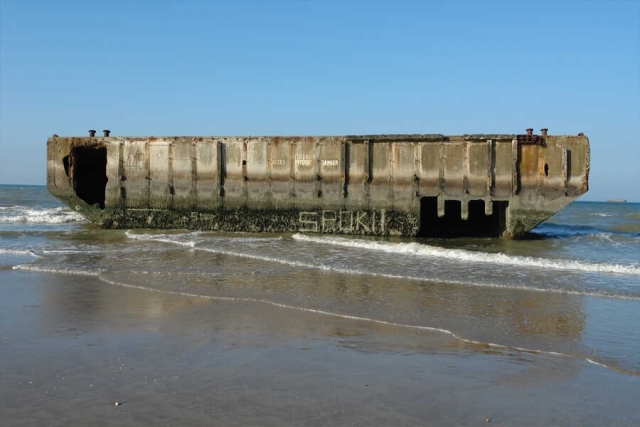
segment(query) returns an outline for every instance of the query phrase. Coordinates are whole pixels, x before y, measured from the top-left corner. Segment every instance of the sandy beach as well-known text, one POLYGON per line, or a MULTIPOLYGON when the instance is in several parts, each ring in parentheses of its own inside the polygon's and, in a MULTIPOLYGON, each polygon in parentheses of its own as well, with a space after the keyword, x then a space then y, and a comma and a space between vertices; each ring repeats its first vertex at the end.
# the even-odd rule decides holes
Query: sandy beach
POLYGON ((639 425, 640 378, 623 375, 577 359, 510 351, 462 343, 446 335, 292 310, 243 301, 219 301, 109 285, 93 277, 0 270, 3 297, 0 301, 0 417, 4 426, 159 425, 175 426, 226 425, 366 426, 371 425, 580 425, 584 426, 639 425))

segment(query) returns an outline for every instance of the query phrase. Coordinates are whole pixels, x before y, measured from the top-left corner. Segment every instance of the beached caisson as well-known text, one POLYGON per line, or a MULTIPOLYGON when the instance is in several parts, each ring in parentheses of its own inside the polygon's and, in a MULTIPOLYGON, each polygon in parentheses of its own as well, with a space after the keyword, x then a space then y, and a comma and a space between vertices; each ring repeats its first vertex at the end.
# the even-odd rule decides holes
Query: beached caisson
POLYGON ((479 134, 452 136, 437 134, 406 135, 239 137, 218 136, 138 137, 96 136, 93 130, 88 137, 52 137, 48 139, 47 162, 47 186, 50 193, 92 221, 108 228, 182 228, 215 230, 269 232, 308 232, 350 234, 416 236, 496 236, 518 238, 587 191, 590 159, 588 138, 581 134, 574 136, 549 135, 544 128, 538 136, 528 129, 525 134, 479 134))

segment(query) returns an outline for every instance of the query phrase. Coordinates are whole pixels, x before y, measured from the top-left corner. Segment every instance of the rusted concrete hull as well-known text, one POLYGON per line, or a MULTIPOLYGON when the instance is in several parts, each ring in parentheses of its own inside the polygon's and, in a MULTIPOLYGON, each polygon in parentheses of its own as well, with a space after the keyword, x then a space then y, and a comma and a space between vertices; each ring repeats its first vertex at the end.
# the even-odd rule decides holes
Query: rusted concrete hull
POLYGON ((589 167, 589 143, 585 136, 550 136, 533 135, 399 135, 303 137, 53 137, 48 140, 47 171, 48 190, 63 202, 103 227, 126 228, 184 228, 218 230, 293 232, 416 236, 458 236, 475 235, 519 237, 587 191, 589 167))

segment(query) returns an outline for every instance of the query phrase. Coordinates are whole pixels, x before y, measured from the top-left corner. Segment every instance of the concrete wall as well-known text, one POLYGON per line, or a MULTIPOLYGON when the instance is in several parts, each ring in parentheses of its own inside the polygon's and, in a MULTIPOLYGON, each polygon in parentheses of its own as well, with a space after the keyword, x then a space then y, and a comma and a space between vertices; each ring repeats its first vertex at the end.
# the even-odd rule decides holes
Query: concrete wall
POLYGON ((50 192, 91 219, 106 226, 184 227, 215 229, 246 229, 260 231, 311 231, 340 233, 416 235, 429 232, 425 210, 433 200, 438 218, 454 221, 437 223, 438 228, 466 229, 467 221, 486 225, 483 218, 476 218, 478 202, 484 205, 484 216, 496 215, 497 233, 509 236, 521 234, 551 215, 587 190, 589 163, 588 139, 583 136, 470 135, 460 136, 426 135, 375 135, 369 136, 305 137, 129 137, 50 138, 48 142, 48 185, 50 192), (65 163, 79 164, 80 147, 106 147, 106 168, 91 172, 100 180, 100 174, 106 175, 104 210, 88 206, 74 190, 74 169, 65 168, 65 163), (494 206, 504 207, 504 212, 494 213, 494 206), (474 207, 470 218, 470 201, 474 207))

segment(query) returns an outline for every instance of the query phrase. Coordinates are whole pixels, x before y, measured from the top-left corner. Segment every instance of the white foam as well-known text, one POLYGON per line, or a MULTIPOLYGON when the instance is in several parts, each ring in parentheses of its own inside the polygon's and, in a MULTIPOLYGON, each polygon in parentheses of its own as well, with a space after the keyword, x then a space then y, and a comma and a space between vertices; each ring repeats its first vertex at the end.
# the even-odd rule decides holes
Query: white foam
POLYGON ((58 250, 42 250, 40 253, 50 255, 63 255, 86 254, 99 254, 114 253, 131 252, 128 250, 124 250, 126 251, 121 250, 115 251, 117 250, 95 250, 73 249, 60 249, 58 250))
POLYGON ((26 249, 16 249, 4 248, 0 248, 0 254, 15 255, 29 255, 35 257, 39 257, 33 251, 26 249))
POLYGON ((14 266, 13 267, 14 270, 18 270, 34 272, 46 273, 63 274, 85 276, 97 276, 102 273, 99 271, 94 271, 96 272, 78 270, 67 268, 57 268, 45 267, 29 264, 23 264, 14 266))
POLYGON ((78 213, 71 211, 64 207, 35 209, 18 206, 14 206, 4 209, 3 215, 0 215, 0 223, 26 223, 49 224, 57 224, 84 221, 84 218, 78 213))
POLYGON ((273 238, 265 237, 244 237, 232 238, 227 241, 229 241, 233 243, 259 243, 271 241, 280 241, 284 240, 283 237, 279 236, 281 237, 271 237, 273 238))
POLYGON ((433 274, 428 277, 418 277, 406 275, 396 275, 385 273, 381 273, 370 270, 347 269, 323 264, 315 264, 272 257, 251 254, 244 252, 233 251, 222 249, 217 249, 201 247, 196 247, 195 249, 212 253, 235 256, 250 259, 268 262, 272 262, 299 268, 318 269, 334 273, 354 275, 366 275, 391 279, 408 280, 412 280, 430 283, 440 283, 452 285, 473 286, 498 289, 532 291, 584 296, 600 297, 627 300, 640 300, 640 296, 613 294, 604 292, 584 291, 575 291, 562 289, 548 288, 539 288, 514 284, 508 284, 486 283, 475 281, 467 282, 455 280, 444 277, 439 277, 433 274))
POLYGON ((234 256, 261 261, 277 263, 294 267, 299 267, 313 269, 318 269, 337 273, 350 274, 367 274, 392 278, 403 278, 402 276, 398 276, 387 274, 380 274, 372 272, 364 272, 354 269, 346 269, 320 264, 304 263, 306 262, 288 260, 283 258, 279 258, 252 254, 244 252, 235 251, 224 249, 218 249, 203 247, 196 247, 197 250, 224 255, 234 256))
POLYGON ((292 237, 299 241, 326 244, 406 255, 439 258, 475 263, 494 264, 522 267, 529 267, 558 270, 572 270, 599 273, 614 273, 640 276, 640 267, 632 265, 589 263, 570 260, 548 259, 508 255, 500 253, 492 253, 476 252, 459 249, 448 249, 416 243, 394 243, 341 238, 310 236, 297 233, 292 237))
MULTIPOLYGON (((193 248, 198 244, 205 240, 199 231, 186 233, 172 234, 153 234, 135 233, 130 230, 124 233, 127 237, 133 240, 144 241, 153 241, 165 243, 170 243, 193 248)), ((219 239, 227 243, 259 243, 271 241, 280 241, 284 239, 281 237, 236 237, 230 238, 226 237, 219 239)), ((205 239, 208 241, 212 239, 205 239)))
POLYGON ((190 240, 179 240, 182 239, 198 236, 200 234, 199 232, 175 234, 142 234, 134 233, 130 230, 126 230, 125 235, 132 240, 149 241, 156 241, 158 242, 175 244, 192 248, 197 244, 200 239, 190 240))
MULTIPOLYGON (((453 280, 447 277, 439 277, 432 273, 429 277, 420 277, 405 275, 398 275, 376 272, 370 269, 366 270, 349 269, 318 263, 312 263, 290 260, 280 257, 272 257, 225 249, 196 246, 197 242, 192 241, 188 244, 163 237, 168 235, 136 234, 131 234, 142 240, 153 240, 188 246, 196 250, 225 255, 233 256, 267 262, 271 262, 298 268, 308 268, 341 274, 358 275, 365 275, 395 279, 413 280, 423 282, 467 286, 473 286, 498 289, 517 290, 587 296, 629 300, 640 300, 640 296, 615 294, 593 291, 579 291, 551 288, 539 288, 514 284, 508 284, 486 283, 475 281, 466 282, 457 280, 453 280)), ((296 235, 303 241, 309 236, 296 235)), ((177 236, 185 236, 185 234, 178 234, 177 236)))
POLYGON ((608 366, 604 364, 594 360, 590 358, 586 358, 585 360, 590 363, 601 367, 606 367, 608 366))

